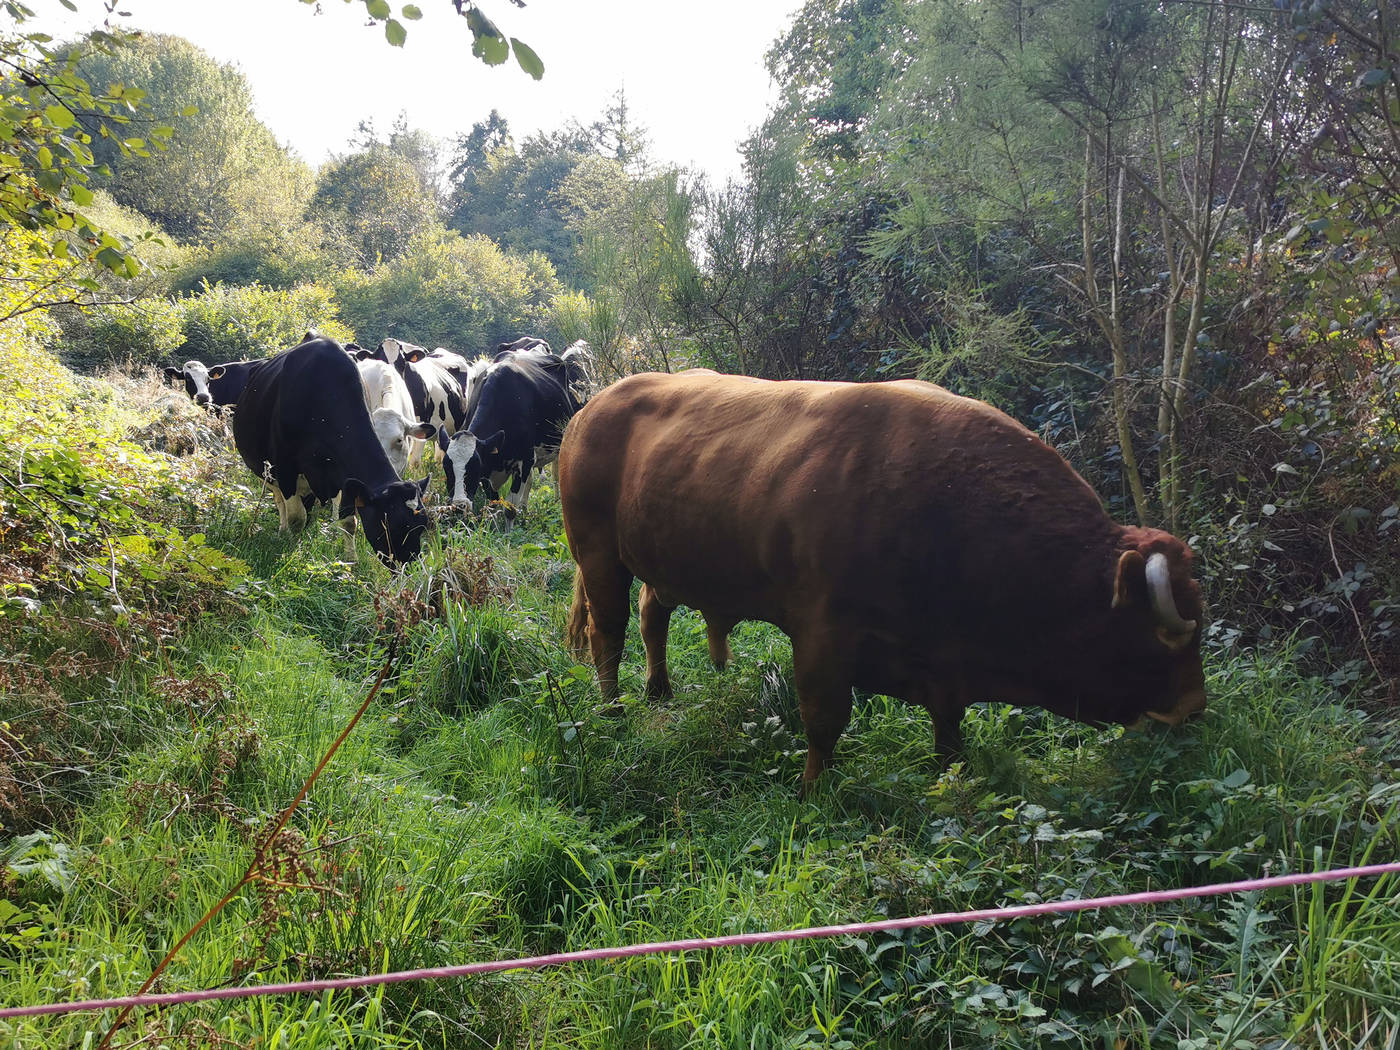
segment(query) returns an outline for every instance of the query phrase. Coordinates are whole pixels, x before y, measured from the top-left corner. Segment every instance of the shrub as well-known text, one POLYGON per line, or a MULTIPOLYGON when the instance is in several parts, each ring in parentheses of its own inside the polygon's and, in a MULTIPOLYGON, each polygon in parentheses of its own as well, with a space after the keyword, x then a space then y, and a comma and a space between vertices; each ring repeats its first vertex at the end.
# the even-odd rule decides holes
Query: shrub
POLYGON ((345 270, 334 280, 346 321, 368 342, 391 336, 427 346, 445 346, 470 352, 487 349, 499 341, 525 333, 545 331, 550 315, 550 305, 562 288, 549 261, 538 252, 522 257, 502 251, 491 239, 480 235, 464 237, 454 232, 438 231, 417 236, 406 253, 369 271, 345 270))
POLYGON ((296 344, 310 328, 346 342, 355 334, 336 319, 338 311, 333 290, 321 284, 308 284, 285 290, 273 289, 257 284, 240 287, 206 284, 200 293, 180 300, 185 340, 179 350, 184 357, 214 362, 269 355, 296 344))
POLYGON ((88 362, 132 362, 146 364, 165 361, 185 343, 181 306, 165 298, 151 298, 99 308, 90 314, 85 337, 74 341, 73 356, 88 362))

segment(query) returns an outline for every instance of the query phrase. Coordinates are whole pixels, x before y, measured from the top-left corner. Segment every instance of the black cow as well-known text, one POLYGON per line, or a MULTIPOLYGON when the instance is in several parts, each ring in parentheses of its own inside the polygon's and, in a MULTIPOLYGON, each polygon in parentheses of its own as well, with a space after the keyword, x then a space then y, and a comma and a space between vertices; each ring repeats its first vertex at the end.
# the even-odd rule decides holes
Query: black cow
POLYGON ((469 400, 470 424, 453 435, 443 460, 449 499, 456 507, 468 504, 478 487, 484 487, 492 500, 509 479, 513 484, 507 500, 521 512, 526 508, 534 470, 555 461, 565 426, 584 401, 588 356, 587 344, 577 343, 559 357, 545 348, 505 353, 483 373, 469 400))
POLYGON ((428 519, 420 498, 428 482, 403 481, 395 473, 373 430, 355 363, 332 338, 315 338, 253 366, 234 415, 234 440, 244 463, 274 489, 281 529, 299 528, 305 523, 307 503, 340 501, 338 516, 346 535, 348 560, 354 560, 354 515, 357 510, 368 540, 377 555, 386 562, 406 563, 417 557, 428 519))
POLYGON ((216 409, 236 403, 246 384, 250 368, 263 359, 228 362, 208 367, 198 360, 187 360, 181 368, 165 367, 164 374, 167 379, 183 381, 187 392, 197 406, 216 409))

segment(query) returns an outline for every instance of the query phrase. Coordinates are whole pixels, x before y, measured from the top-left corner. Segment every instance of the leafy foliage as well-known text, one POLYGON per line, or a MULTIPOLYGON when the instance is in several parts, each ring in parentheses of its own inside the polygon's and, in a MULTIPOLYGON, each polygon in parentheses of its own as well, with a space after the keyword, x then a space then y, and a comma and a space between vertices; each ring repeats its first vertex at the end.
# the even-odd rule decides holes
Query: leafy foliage
POLYGON ((521 256, 505 252, 488 238, 438 231, 420 234, 403 254, 368 271, 350 270, 337 275, 334 281, 344 320, 365 340, 377 341, 389 336, 428 346, 445 346, 463 351, 486 352, 501 340, 547 329, 551 301, 562 289, 548 260, 536 253, 521 256))
MULTIPOLYGON (((231 66, 222 65, 182 38, 152 33, 126 37, 121 45, 83 59, 83 70, 101 84, 138 85, 148 110, 167 123, 164 138, 171 147, 153 155, 149 149, 120 149, 108 138, 94 144, 94 157, 111 172, 100 180, 120 203, 141 211, 182 242, 208 241, 242 231, 285 228, 297 220, 310 192, 310 173, 303 163, 288 154, 252 112, 252 92, 243 74, 231 66)), ((91 47, 90 39, 75 46, 75 54, 91 47)))

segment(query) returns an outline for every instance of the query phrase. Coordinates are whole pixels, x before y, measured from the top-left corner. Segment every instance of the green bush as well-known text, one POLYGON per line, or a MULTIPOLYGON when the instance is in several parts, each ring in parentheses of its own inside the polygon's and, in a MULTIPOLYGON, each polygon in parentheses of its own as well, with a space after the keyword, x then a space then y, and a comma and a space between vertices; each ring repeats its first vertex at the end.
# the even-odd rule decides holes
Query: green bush
POLYGON ((76 357, 100 362, 117 362, 130 361, 142 364, 164 362, 179 350, 185 341, 182 312, 179 304, 163 298, 141 299, 131 304, 117 304, 101 308, 90 315, 85 338, 87 348, 73 347, 76 357))
POLYGON ((239 287, 206 284, 200 293, 180 300, 185 338, 179 352, 186 358, 215 361, 266 356, 295 345, 310 328, 344 341, 354 338, 353 332, 338 321, 334 291, 323 285, 309 284, 286 290, 268 288, 258 284, 239 287))
POLYGON ((546 331, 552 302, 563 290, 549 261, 540 253, 519 256, 502 251, 491 239, 480 235, 464 237, 454 232, 438 231, 417 236, 406 253, 369 271, 345 270, 334 281, 345 319, 367 341, 373 342, 390 335, 429 347, 444 346, 469 352, 487 349, 499 341, 521 334, 546 331))

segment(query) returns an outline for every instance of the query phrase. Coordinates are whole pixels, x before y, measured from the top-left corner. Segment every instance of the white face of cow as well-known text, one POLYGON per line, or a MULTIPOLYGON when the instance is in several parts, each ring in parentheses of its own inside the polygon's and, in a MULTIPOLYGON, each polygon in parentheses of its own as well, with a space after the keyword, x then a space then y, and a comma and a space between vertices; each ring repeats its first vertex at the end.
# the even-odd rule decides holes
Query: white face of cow
POLYGON ((371 421, 376 435, 396 474, 401 478, 405 475, 410 458, 418 442, 432 436, 435 432, 431 426, 419 423, 390 408, 378 408, 371 414, 371 421))
POLYGON ((209 376, 208 369, 201 361, 191 360, 184 363, 184 371, 187 384, 187 390, 191 390, 191 396, 195 403, 200 406, 211 404, 212 398, 209 389, 209 376))
MULTIPOLYGON (((470 505, 471 500, 466 490, 467 486, 468 471, 476 454, 478 440, 475 435, 464 431, 453 436, 444 455, 444 472, 448 482, 449 496, 453 506, 470 505)), ((479 472, 479 463, 475 469, 479 472)))

